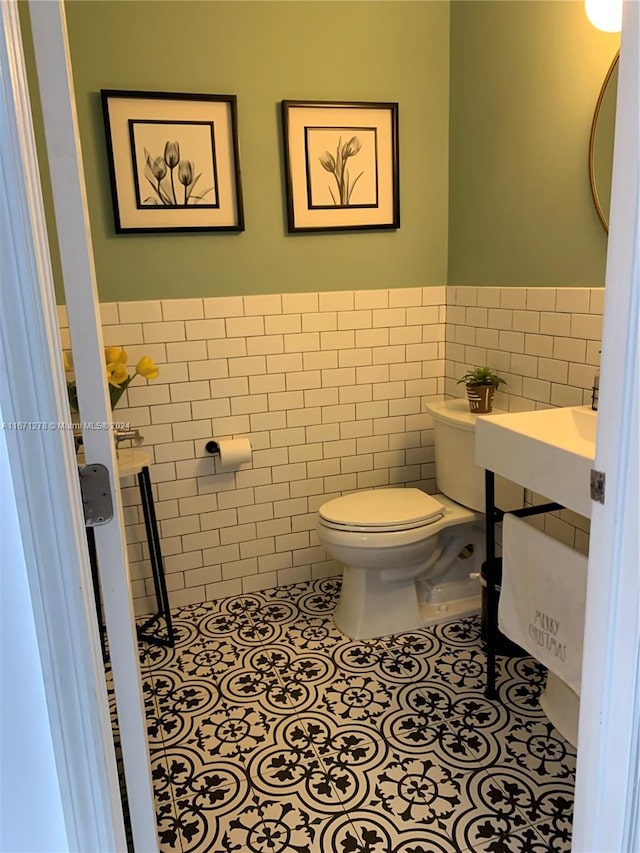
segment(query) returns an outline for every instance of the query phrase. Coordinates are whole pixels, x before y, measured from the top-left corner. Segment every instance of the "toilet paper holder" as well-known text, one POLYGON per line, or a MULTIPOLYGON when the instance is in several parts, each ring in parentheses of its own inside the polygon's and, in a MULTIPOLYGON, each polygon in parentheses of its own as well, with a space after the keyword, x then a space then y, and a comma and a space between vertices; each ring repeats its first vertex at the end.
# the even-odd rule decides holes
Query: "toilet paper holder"
POLYGON ((222 470, 227 470, 234 469, 241 465, 251 461, 251 444, 248 438, 244 437, 243 438, 227 439, 212 439, 207 442, 205 446, 206 452, 216 457, 218 461, 214 464, 222 466, 222 470))

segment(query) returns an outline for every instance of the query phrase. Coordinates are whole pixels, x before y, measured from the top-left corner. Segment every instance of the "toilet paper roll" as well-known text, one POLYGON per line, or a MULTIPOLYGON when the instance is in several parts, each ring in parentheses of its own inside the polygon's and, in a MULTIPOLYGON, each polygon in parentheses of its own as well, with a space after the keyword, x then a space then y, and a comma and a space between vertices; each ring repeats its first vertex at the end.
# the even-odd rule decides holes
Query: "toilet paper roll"
POLYGON ((236 467, 251 460, 251 445, 249 439, 244 438, 238 439, 223 439, 218 441, 219 452, 221 465, 225 467, 236 467))

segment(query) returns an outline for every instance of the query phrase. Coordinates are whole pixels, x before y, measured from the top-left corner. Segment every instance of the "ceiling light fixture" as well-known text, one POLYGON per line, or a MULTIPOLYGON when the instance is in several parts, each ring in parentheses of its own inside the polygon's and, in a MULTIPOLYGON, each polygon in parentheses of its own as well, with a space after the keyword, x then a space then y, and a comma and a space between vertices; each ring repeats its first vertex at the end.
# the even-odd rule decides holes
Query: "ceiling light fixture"
POLYGON ((606 32, 620 32, 622 25, 622 0, 585 0, 585 12, 590 22, 597 28, 606 32))

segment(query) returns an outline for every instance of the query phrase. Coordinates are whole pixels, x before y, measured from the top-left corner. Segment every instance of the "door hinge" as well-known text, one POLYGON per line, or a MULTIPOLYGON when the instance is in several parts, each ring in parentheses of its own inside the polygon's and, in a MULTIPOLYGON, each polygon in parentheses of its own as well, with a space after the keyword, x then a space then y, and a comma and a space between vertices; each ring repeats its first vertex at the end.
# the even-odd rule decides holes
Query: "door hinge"
POLYGON ((97 463, 78 467, 85 522, 85 526, 97 526, 111 521, 113 517, 113 507, 109 476, 109 472, 106 466, 97 463))
POLYGON ((605 504, 605 474, 604 472, 591 469, 590 476, 590 495, 592 500, 605 504))

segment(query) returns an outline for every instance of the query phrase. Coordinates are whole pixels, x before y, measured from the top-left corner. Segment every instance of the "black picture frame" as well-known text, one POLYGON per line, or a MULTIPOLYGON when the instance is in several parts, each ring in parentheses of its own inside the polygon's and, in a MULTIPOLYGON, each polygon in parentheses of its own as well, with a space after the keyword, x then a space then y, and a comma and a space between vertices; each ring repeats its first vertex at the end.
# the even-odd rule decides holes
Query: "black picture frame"
POLYGON ((237 126, 237 98, 232 95, 154 92, 105 89, 100 92, 104 119, 116 233, 227 231, 244 231, 237 126))
POLYGON ((343 102, 282 100, 282 112, 288 231, 295 232, 396 229, 400 227, 398 102, 343 102))

